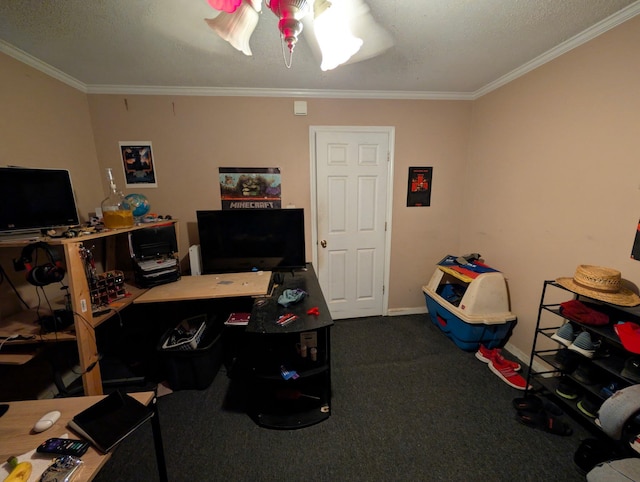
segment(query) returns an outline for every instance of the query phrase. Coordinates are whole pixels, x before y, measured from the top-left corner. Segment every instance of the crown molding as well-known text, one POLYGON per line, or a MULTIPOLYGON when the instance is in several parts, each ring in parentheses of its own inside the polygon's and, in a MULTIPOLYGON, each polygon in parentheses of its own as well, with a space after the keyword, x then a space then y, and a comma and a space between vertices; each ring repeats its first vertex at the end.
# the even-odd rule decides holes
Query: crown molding
POLYGON ((0 39, 0 51, 86 94, 153 95, 212 96, 264 97, 358 99, 423 100, 475 100, 499 88, 617 26, 640 14, 640 0, 639 0, 534 59, 474 92, 446 92, 355 90, 275 89, 161 86, 110 85, 86 84, 50 65, 0 39))
POLYGON ((473 93, 471 97, 474 100, 507 84, 533 70, 549 62, 575 48, 597 37, 602 34, 640 14, 640 1, 637 1, 598 23, 580 33, 514 70, 502 77, 490 83, 473 93))
POLYGON ((83 83, 71 76, 25 52, 21 50, 1 39, 0 40, 0 51, 31 67, 44 73, 49 76, 58 80, 82 92, 87 93, 87 85, 83 83))
POLYGON ((418 99, 439 100, 471 100, 473 94, 460 92, 385 91, 363 90, 329 90, 307 89, 271 89, 249 88, 192 87, 156 86, 146 86, 88 85, 87 94, 149 95, 214 96, 262 97, 313 98, 360 99, 401 99, 414 100, 418 99))

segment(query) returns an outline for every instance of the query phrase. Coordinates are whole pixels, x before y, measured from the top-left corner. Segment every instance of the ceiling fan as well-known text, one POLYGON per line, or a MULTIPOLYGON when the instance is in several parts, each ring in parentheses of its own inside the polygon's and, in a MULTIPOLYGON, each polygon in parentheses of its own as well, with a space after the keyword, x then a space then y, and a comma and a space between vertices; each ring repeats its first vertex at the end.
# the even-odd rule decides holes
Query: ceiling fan
MULTIPOLYGON (((281 34, 283 55, 286 67, 290 69, 294 49, 305 23, 315 34, 315 39, 322 55, 321 70, 331 70, 344 63, 359 61, 372 57, 388 49, 393 43, 390 35, 375 22, 364 0, 264 0, 266 5, 279 19, 278 27, 281 34), (353 57, 357 52, 362 52, 360 56, 353 57), (361 49, 366 42, 367 48, 361 49)), ((249 43, 250 38, 258 23, 262 7, 262 0, 207 0, 209 5, 220 13, 214 18, 204 20, 221 38, 246 55, 252 55, 249 43)))

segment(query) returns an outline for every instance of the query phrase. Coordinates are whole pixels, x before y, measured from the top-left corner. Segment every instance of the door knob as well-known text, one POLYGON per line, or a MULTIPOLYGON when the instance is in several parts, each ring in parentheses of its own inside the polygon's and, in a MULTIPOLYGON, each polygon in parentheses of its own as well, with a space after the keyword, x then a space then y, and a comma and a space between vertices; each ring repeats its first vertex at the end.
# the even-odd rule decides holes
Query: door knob
POLYGON ((320 245, 321 243, 321 247, 326 248, 327 244, 327 241, 325 240, 321 240, 320 245))

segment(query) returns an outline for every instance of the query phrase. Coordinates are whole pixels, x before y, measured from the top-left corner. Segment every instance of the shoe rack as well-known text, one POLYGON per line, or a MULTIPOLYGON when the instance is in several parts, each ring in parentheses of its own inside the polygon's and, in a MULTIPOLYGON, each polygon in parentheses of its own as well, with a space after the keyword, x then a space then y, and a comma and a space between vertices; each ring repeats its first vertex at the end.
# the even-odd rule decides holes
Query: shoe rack
POLYGON ((527 377, 527 385, 533 387, 525 391, 525 395, 534 392, 554 397, 566 411, 597 433, 604 434, 596 422, 597 411, 604 401, 612 394, 611 385, 618 390, 638 383, 621 375, 626 361, 636 354, 626 351, 612 326, 619 321, 631 321, 639 323, 640 318, 620 307, 588 298, 573 292, 551 280, 544 281, 527 377), (610 318, 608 324, 602 325, 585 324, 561 312, 561 304, 575 298, 610 318), (589 339, 597 346, 591 357, 583 342, 589 339), (566 335, 573 333, 572 338, 566 335))

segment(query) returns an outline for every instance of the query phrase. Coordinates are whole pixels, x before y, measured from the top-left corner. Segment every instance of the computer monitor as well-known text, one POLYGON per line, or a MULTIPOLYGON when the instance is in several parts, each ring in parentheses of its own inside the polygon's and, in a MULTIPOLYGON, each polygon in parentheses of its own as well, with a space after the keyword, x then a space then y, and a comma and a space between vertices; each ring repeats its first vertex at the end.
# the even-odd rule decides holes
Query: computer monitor
POLYGON ((54 228, 67 227, 79 224, 79 219, 69 170, 59 169, 27 168, 17 167, 0 167, 0 235, 44 231, 54 228))
POLYGON ((280 271, 300 269, 306 265, 304 218, 304 209, 242 209, 240 210, 198 210, 197 215, 203 274, 231 272, 242 272, 259 270, 272 271, 280 271))

